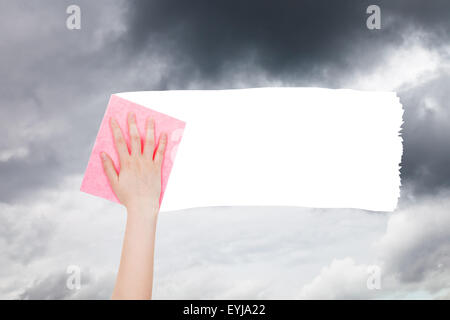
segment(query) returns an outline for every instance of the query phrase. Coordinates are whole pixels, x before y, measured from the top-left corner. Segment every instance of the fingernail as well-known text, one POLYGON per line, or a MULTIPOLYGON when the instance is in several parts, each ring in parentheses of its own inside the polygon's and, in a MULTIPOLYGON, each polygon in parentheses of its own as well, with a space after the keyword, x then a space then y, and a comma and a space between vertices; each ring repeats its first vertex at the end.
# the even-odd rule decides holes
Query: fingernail
POLYGON ((107 158, 105 153, 103 152, 102 151, 100 155, 102 160, 106 160, 107 158))

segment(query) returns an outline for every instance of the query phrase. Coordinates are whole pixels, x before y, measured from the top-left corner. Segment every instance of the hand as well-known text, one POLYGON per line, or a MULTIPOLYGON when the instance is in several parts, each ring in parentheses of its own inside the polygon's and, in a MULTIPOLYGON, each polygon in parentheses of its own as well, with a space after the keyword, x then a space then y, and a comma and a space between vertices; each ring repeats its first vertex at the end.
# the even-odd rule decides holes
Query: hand
POLYGON ((135 115, 129 112, 128 117, 128 128, 130 140, 130 153, 122 131, 115 119, 112 117, 110 123, 114 138, 115 145, 119 156, 120 166, 120 173, 117 172, 110 156, 103 152, 101 153, 102 163, 111 186, 115 194, 119 200, 128 210, 128 212, 152 212, 157 213, 159 210, 159 202, 161 191, 161 168, 165 149, 167 142, 167 134, 163 133, 160 138, 158 146, 155 154, 154 120, 147 119, 145 140, 143 150, 141 144, 141 138, 137 127, 135 115))

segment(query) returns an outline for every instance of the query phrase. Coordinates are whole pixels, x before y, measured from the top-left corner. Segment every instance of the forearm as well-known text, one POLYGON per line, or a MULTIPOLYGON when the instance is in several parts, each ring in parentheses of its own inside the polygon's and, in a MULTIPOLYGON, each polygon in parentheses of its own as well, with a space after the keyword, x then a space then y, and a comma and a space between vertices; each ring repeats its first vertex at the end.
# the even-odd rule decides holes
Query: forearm
POLYGON ((102 164, 111 187, 118 199, 127 209, 127 221, 120 264, 115 287, 112 295, 112 299, 152 299, 154 251, 157 218, 159 210, 159 201, 161 196, 162 164, 167 143, 167 133, 161 133, 158 145, 155 150, 154 120, 147 119, 144 149, 142 143, 134 113, 128 113, 129 148, 119 125, 115 119, 111 118, 110 123, 117 152, 119 156, 120 168, 119 174, 111 157, 104 152, 101 153, 102 164))
POLYGON ((158 210, 154 209, 147 209, 129 208, 127 216, 127 221, 123 245, 120 265, 114 290, 112 297, 114 299, 151 299, 152 295, 154 254, 154 250, 156 229, 158 210))

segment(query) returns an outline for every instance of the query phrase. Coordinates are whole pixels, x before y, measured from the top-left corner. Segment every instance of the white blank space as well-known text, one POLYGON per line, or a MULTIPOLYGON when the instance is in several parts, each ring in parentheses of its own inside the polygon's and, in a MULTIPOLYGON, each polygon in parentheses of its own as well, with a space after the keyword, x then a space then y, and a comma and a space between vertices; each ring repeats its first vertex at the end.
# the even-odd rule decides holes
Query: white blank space
POLYGON ((162 204, 162 210, 174 210, 194 207, 255 205, 296 206, 331 208, 357 208, 379 211, 391 211, 395 209, 400 191, 399 165, 402 154, 402 140, 399 133, 402 122, 403 109, 395 92, 368 92, 314 88, 256 88, 258 89, 161 91, 122 93, 117 95, 134 102, 186 121, 186 128, 176 158, 162 204))

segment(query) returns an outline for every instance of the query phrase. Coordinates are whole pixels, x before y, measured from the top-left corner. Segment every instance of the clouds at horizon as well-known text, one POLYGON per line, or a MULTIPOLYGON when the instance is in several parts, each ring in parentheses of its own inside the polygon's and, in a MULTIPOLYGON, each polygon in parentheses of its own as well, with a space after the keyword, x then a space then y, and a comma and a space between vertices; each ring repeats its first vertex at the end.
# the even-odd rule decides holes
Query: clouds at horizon
MULTIPOLYGON (((446 194, 429 197, 409 204, 394 214, 386 215, 358 210, 261 207, 248 208, 242 207, 202 208, 161 214, 158 227, 156 254, 154 299, 202 299, 255 298, 316 299, 409 298, 413 297, 432 298, 445 297, 450 281, 449 254, 450 234, 448 209, 450 202, 448 190, 446 194), (379 265, 382 271, 382 290, 368 290, 366 286, 368 266, 379 265)), ((34 248, 39 258, 29 259, 25 265, 13 255, 1 255, 0 260, 4 267, 0 279, 0 297, 7 298, 109 299, 119 261, 125 220, 123 208, 106 201, 94 201, 94 197, 78 192, 79 176, 66 180, 63 191, 42 191, 34 206, 8 207, 1 210, 11 215, 28 215, 28 221, 53 221, 48 239, 33 239, 42 246, 34 248), (82 270, 82 286, 80 292, 66 289, 67 265, 79 265, 82 270)), ((1 246, 13 253, 18 247, 6 247, 4 242, 0 241, 1 246)), ((19 235, 28 233, 27 229, 16 229, 19 235)))

